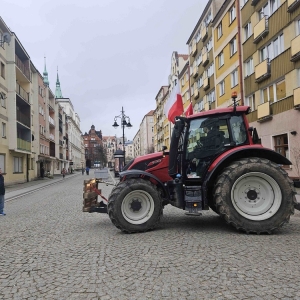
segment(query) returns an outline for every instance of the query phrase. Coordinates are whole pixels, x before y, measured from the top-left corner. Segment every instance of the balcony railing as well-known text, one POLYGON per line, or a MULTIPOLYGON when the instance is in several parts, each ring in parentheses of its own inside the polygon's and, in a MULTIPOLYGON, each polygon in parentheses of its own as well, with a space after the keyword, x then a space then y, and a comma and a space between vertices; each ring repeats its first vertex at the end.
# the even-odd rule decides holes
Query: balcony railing
POLYGON ((271 76, 271 66, 269 60, 270 59, 265 59, 265 60, 256 66, 255 67, 255 82, 260 82, 271 76))
POLYGON ((206 92, 207 88, 208 90, 210 86, 209 81, 209 77, 208 77, 204 79, 203 84, 203 88, 206 92))
POLYGON ((17 149, 25 151, 29 151, 30 153, 31 149, 31 142, 29 142, 19 138, 17 138, 17 149))
POLYGON ((206 111, 210 110, 210 103, 208 102, 207 101, 204 105, 204 110, 206 111))
POLYGON ((198 67, 194 67, 193 70, 193 76, 194 78, 197 77, 198 73, 198 67))
POLYGON ((202 57, 202 65, 205 66, 206 66, 209 61, 209 59, 208 52, 205 52, 202 57))
POLYGON ((272 118, 271 114, 270 103, 271 102, 265 102, 265 103, 258 105, 257 109, 257 113, 258 121, 260 121, 260 122, 268 120, 272 118))
POLYGON ((49 116, 49 123, 54 126, 55 126, 55 122, 53 118, 49 116))
POLYGON ((194 57, 197 53, 197 46, 195 41, 192 46, 192 56, 194 57))
POLYGON ((29 81, 30 79, 30 72, 29 68, 26 67, 20 58, 16 55, 15 56, 15 62, 17 66, 23 73, 27 78, 29 81))
MULTIPOLYGON (((298 36, 291 41, 291 58, 290 60, 294 62, 300 59, 300 33, 298 36)), ((300 0, 299 1, 300 3, 300 0)))
POLYGON ((201 32, 202 39, 203 43, 206 39, 208 35, 208 32, 207 27, 204 27, 201 32))
POLYGON ((19 96, 27 102, 29 103, 29 93, 27 93, 17 82, 16 84, 16 91, 19 96))
POLYGON ((294 106, 296 109, 300 109, 300 87, 296 89, 294 89, 294 94, 293 92, 294 96, 294 106))
POLYGON ((288 3, 288 10, 286 10, 290 13, 294 11, 298 8, 300 4, 300 0, 289 0, 287 1, 288 3))
POLYGON ((194 88, 194 97, 195 99, 199 98, 199 93, 198 88, 194 88))
POLYGON ((254 29, 253 34, 254 32, 253 39, 253 43, 257 44, 260 40, 261 40, 267 35, 269 31, 268 18, 266 15, 265 17, 260 20, 254 27, 254 29))
POLYGON ((24 114, 19 110, 18 109, 16 114, 17 116, 17 121, 23 124, 28 127, 30 127, 30 117, 24 114))

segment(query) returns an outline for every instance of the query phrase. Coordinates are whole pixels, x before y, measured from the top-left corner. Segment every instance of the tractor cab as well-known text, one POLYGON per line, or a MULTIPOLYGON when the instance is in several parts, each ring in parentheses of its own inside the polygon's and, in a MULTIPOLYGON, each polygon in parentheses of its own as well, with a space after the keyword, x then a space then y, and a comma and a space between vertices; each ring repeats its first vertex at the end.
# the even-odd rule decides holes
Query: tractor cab
POLYGON ((241 106, 234 109, 231 108, 215 110, 213 115, 210 111, 193 115, 187 118, 177 117, 171 141, 171 149, 177 149, 177 151, 170 151, 169 166, 169 175, 174 178, 179 174, 183 177, 184 181, 191 182, 198 182, 203 180, 207 171, 216 158, 224 154, 229 150, 236 147, 252 144, 251 134, 247 129, 247 121, 244 114, 248 111, 248 107, 241 106))

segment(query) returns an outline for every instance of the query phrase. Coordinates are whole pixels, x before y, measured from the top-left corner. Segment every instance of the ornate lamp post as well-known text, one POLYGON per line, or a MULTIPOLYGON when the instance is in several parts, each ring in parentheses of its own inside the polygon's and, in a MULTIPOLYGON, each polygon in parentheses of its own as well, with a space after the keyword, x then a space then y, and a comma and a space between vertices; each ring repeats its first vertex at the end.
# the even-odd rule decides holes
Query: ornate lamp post
POLYGON ((123 146, 124 156, 125 158, 125 140, 124 131, 125 127, 129 128, 129 130, 132 126, 130 122, 130 118, 129 117, 125 115, 125 112, 122 106, 122 110, 120 115, 116 116, 115 116, 114 120, 114 124, 112 126, 116 129, 118 128, 119 124, 117 123, 117 119, 119 118, 121 119, 122 133, 123 146))

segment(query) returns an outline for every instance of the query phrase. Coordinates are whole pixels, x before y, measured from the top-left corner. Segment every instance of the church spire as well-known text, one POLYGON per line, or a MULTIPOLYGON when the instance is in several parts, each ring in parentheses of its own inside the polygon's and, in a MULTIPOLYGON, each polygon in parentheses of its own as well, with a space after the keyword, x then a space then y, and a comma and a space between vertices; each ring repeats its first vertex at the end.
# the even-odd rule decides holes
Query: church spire
POLYGON ((61 90, 59 78, 58 73, 58 67, 57 70, 57 78, 56 85, 55 98, 63 98, 61 90))
POLYGON ((45 86, 49 87, 48 73, 46 69, 46 57, 44 57, 44 68, 43 77, 43 81, 45 85, 45 86))

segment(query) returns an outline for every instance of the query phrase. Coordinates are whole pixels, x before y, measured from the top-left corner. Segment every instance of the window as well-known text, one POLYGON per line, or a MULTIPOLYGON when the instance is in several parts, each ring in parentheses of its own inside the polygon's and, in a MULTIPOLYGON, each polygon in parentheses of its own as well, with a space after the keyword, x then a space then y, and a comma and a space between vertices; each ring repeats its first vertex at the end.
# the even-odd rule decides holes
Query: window
POLYGON ((230 24, 235 20, 236 16, 236 10, 234 5, 230 10, 229 13, 229 20, 230 24))
POLYGON ((255 111, 256 110, 255 99, 255 94, 254 94, 252 95, 251 95, 245 98, 245 105, 250 107, 251 109, 251 111, 255 111))
MULTIPOLYGON (((287 134, 281 134, 283 135, 274 136, 274 150, 278 153, 289 159, 289 149, 288 138, 287 134)), ((286 167, 288 167, 287 165, 286 167)))
POLYGON ((281 81, 276 83, 275 83, 267 87, 261 91, 262 94, 261 103, 269 102, 272 103, 277 102, 277 101, 286 97, 286 90, 285 81, 281 81))
POLYGON ((232 88, 236 86, 238 83, 238 71, 236 70, 232 72, 231 75, 231 86, 232 88))
POLYGON ((184 86, 185 82, 184 83, 184 78, 182 78, 181 81, 181 86, 184 86))
POLYGON ((259 13, 259 20, 263 19, 266 16, 271 16, 278 8, 279 4, 279 0, 269 0, 261 9, 258 13, 259 13))
POLYGON ((1 77, 5 79, 5 67, 4 63, 1 62, 1 77))
POLYGON ((220 96, 224 95, 225 91, 225 84, 224 80, 219 83, 219 88, 220 96))
POLYGON ((213 75, 214 73, 214 63, 212 63, 205 71, 206 78, 207 77, 209 77, 213 75))
POLYGON ((240 2, 242 7, 249 1, 247 0, 241 0, 241 2, 240 2))
POLYGON ((222 23, 221 21, 217 28, 217 38, 220 39, 222 35, 222 23))
POLYGON ((224 54, 222 51, 218 56, 219 68, 221 68, 224 64, 224 54))
POLYGON ((6 123, 2 123, 2 138, 6 138, 6 123))
POLYGON ((230 41, 230 56, 233 56, 237 51, 236 37, 235 39, 234 37, 234 39, 230 41))
POLYGON ((207 43, 205 47, 206 47, 208 53, 212 48, 212 37, 207 43))
POLYGON ((5 155, 4 154, 0 154, 0 168, 2 169, 2 173, 5 173, 5 155))
POLYGON ((246 41, 252 34, 252 29, 251 22, 250 22, 244 26, 244 41, 246 41))
POLYGON ((203 87, 203 78, 204 77, 200 76, 197 81, 197 85, 199 89, 202 85, 203 87))
POLYGON ((23 158, 21 157, 14 157, 14 173, 19 173, 23 172, 23 158))
POLYGON ((197 65, 198 66, 201 64, 202 60, 202 53, 200 53, 197 57, 196 59, 197 65))
POLYGON ((212 103, 213 102, 215 101, 215 90, 210 91, 207 95, 207 101, 212 103))
POLYGON ((245 62, 245 77, 247 77, 254 73, 254 71, 253 58, 250 58, 249 60, 245 62))
POLYGON ((300 21, 299 19, 296 23, 296 34, 299 35, 300 35, 300 21))

